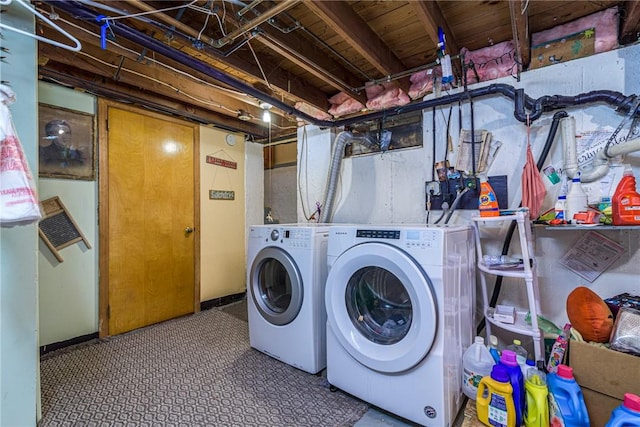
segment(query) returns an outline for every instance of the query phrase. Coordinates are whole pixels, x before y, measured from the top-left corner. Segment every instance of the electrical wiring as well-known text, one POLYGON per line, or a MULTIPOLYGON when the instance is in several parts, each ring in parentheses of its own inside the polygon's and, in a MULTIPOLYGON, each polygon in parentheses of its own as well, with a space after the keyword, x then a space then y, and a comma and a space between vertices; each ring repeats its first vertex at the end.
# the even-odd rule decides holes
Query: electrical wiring
POLYGON ((77 53, 87 57, 94 61, 111 68, 115 68, 146 79, 158 84, 169 88, 183 95, 188 98, 193 100, 199 103, 227 111, 227 112, 236 113, 237 111, 224 106, 223 105, 206 100, 187 93, 176 87, 168 83, 130 69, 106 62, 82 51, 77 53))
POLYGON ((132 18, 157 13, 174 10, 178 9, 187 8, 197 2, 197 0, 192 0, 191 3, 185 5, 177 6, 161 9, 133 14, 124 15, 116 17, 111 17, 105 18, 105 22, 111 20, 113 21, 121 19, 132 18))
MULTIPOLYGON (((242 92, 217 85, 199 78, 187 72, 177 69, 151 57, 147 57, 146 59, 151 62, 164 68, 188 78, 196 82, 210 87, 217 90, 232 94, 236 96, 241 96, 250 99, 249 96, 242 92)), ((100 38, 99 35, 76 24, 63 18, 58 17, 57 20, 62 22, 95 38, 100 38)), ((134 50, 126 47, 114 41, 110 40, 110 43, 115 46, 138 57, 144 57, 143 53, 134 50)), ((42 14, 50 14, 50 12, 38 9, 42 14)))

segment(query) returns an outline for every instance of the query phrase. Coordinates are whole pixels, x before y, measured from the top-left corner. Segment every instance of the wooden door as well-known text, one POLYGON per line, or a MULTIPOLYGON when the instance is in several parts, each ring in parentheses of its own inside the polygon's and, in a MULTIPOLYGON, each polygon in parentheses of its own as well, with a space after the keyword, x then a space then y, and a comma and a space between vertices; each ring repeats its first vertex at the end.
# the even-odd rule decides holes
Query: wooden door
POLYGON ((101 128, 100 169, 100 277, 100 336, 114 335, 198 311, 199 292, 197 286, 197 205, 196 179, 197 127, 189 123, 158 115, 139 111, 122 105, 100 101, 101 128))

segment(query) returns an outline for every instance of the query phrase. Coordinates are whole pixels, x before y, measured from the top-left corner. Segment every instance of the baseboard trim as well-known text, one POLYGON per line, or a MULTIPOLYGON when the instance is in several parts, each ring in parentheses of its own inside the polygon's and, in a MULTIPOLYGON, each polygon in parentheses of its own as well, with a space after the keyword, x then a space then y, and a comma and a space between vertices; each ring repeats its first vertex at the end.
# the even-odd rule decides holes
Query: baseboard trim
POLYGON ((235 294, 217 298, 201 302, 200 307, 201 310, 208 310, 215 307, 218 307, 242 300, 246 297, 246 291, 241 293, 235 294))
POLYGON ((46 345, 40 346, 40 354, 41 356, 45 354, 56 350, 74 345, 80 344, 86 342, 99 338, 98 332, 93 333, 77 337, 71 339, 50 344, 46 345))

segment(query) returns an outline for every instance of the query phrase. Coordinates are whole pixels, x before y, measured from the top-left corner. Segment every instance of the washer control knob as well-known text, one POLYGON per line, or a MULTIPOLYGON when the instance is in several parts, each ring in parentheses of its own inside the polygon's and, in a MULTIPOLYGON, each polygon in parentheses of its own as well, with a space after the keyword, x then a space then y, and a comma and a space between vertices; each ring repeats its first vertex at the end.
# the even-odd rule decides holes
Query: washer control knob
POLYGON ((271 235, 270 236, 273 241, 277 241, 279 237, 279 231, 275 229, 271 231, 271 235))

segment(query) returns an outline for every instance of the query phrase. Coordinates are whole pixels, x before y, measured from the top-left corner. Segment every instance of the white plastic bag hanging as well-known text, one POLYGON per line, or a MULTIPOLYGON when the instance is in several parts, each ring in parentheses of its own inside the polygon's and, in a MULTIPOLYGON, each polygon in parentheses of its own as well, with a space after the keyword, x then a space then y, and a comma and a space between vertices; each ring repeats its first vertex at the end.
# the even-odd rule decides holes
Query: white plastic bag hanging
POLYGON ((8 105, 15 101, 15 94, 7 85, 0 85, 0 225, 4 227, 29 224, 37 221, 42 217, 38 200, 35 184, 21 145, 15 130, 8 105))

